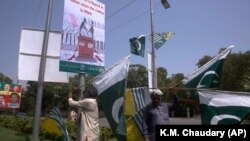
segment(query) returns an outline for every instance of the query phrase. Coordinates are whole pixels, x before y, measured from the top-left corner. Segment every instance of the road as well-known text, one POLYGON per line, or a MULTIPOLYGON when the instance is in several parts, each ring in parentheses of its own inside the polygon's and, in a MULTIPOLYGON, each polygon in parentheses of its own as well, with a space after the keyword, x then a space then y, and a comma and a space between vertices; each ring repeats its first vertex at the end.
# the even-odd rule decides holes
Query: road
MULTIPOLYGON (((199 118, 170 118, 170 125, 201 125, 201 119, 199 118)), ((98 121, 100 122, 100 127, 110 127, 108 123, 106 118, 102 118, 98 121)))

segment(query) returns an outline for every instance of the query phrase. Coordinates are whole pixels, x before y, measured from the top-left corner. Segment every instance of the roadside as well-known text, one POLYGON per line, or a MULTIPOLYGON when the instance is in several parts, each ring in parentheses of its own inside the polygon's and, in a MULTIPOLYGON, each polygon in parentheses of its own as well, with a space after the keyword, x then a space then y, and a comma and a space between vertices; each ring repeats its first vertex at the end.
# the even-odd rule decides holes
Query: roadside
MULTIPOLYGON (((170 125, 201 125, 201 119, 197 117, 198 118, 170 118, 170 125)), ((108 122, 106 118, 101 118, 99 119, 100 127, 110 127, 108 122)))

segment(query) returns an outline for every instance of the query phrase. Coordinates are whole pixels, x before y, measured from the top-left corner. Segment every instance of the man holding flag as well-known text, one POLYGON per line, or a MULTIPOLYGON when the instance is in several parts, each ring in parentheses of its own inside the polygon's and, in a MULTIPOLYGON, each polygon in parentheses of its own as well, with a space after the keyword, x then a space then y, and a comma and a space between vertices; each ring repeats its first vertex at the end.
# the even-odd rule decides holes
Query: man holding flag
POLYGON ((150 94, 151 98, 151 103, 144 108, 143 115, 144 117, 142 126, 143 130, 144 138, 145 141, 155 141, 156 124, 157 125, 165 125, 169 124, 169 113, 175 109, 179 103, 178 97, 177 96, 173 87, 172 86, 169 90, 169 93, 173 95, 173 103, 161 103, 161 97, 163 93, 158 89, 155 89, 151 90, 150 94))
MULTIPOLYGON (((98 141, 99 139, 99 122, 98 107, 96 99, 97 94, 95 89, 94 88, 92 89, 88 88, 84 93, 85 98, 83 100, 77 101, 73 100, 72 97, 72 92, 71 90, 68 94, 68 102, 71 107, 75 107, 80 109, 80 115, 78 116, 77 123, 81 125, 79 130, 78 128, 79 133, 80 131, 77 141, 98 141)), ((73 93, 78 93, 81 91, 78 89, 74 89, 73 93)))

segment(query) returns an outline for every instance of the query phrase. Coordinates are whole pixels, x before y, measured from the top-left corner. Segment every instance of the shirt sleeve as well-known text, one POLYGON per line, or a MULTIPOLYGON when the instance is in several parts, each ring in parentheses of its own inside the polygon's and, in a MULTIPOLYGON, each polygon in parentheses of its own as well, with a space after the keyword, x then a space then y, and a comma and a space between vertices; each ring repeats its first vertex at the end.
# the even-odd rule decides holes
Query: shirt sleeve
POLYGON ((71 98, 70 99, 69 97, 68 102, 71 107, 75 107, 80 108, 83 110, 88 111, 93 111, 95 110, 97 105, 96 104, 93 100, 86 99, 78 101, 76 101, 71 98))

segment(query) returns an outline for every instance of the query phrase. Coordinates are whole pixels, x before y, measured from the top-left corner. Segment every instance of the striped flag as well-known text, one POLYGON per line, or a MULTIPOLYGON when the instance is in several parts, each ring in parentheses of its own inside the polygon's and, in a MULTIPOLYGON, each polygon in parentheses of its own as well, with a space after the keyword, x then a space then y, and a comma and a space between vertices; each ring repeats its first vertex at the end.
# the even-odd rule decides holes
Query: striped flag
POLYGON ((127 141, 135 141, 133 140, 142 141, 143 139, 142 128, 143 114, 142 109, 147 105, 150 103, 150 98, 148 88, 144 87, 141 87, 137 88, 127 89, 125 97, 125 114, 127 118, 126 123, 127 121, 127 141))
MULTIPOLYGON (((172 32, 165 32, 161 33, 155 33, 154 36, 154 46, 157 50, 158 49, 167 41, 171 38, 172 38, 172 36, 176 33, 172 32)), ((150 37, 150 41, 151 39, 153 37, 150 37)))
POLYGON ((46 131, 51 132, 59 136, 59 140, 62 141, 70 141, 70 139, 66 126, 63 121, 61 114, 60 109, 56 107, 54 107, 50 113, 49 118, 48 118, 43 122, 42 126, 46 131))
POLYGON ((62 140, 65 141, 70 141, 69 135, 65 124, 64 124, 61 114, 60 109, 56 107, 54 107, 51 112, 50 115, 51 118, 55 120, 58 126, 61 130, 63 134, 62 140))

